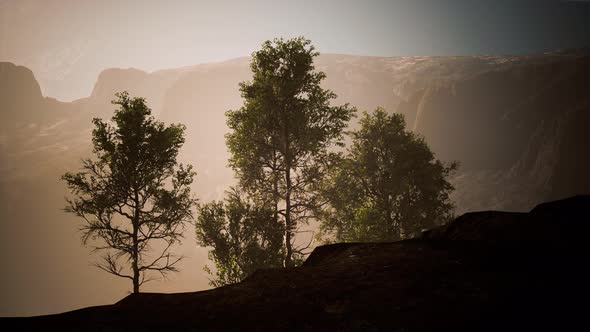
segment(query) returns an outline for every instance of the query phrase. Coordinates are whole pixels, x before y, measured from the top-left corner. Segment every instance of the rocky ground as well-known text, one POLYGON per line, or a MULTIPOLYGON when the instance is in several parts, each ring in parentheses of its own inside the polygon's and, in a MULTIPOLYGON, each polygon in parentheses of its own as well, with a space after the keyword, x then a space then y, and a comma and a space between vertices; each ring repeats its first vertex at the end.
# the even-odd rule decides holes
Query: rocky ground
POLYGON ((348 243, 318 247, 300 268, 260 270, 241 283, 202 292, 170 294, 147 293, 131 295, 112 305, 88 308, 56 315, 25 318, 2 318, 0 326, 18 326, 20 331, 38 328, 61 331, 155 331, 166 330, 183 331, 234 330, 277 331, 281 330, 298 331, 312 330, 349 331, 487 330, 492 331, 523 330, 578 330, 587 324, 585 317, 588 276, 586 271, 587 254, 586 241, 590 225, 590 196, 578 196, 539 205, 529 213, 481 212, 465 214, 446 226, 426 232, 421 238, 391 243, 348 243))

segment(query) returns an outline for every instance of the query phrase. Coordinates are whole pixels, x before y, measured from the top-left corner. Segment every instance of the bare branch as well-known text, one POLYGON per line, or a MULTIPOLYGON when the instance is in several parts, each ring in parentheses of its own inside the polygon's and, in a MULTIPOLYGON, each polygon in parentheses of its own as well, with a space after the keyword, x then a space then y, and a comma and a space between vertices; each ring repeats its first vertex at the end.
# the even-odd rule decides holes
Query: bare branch
POLYGON ((104 262, 103 264, 97 263, 93 263, 92 265, 102 270, 119 277, 128 279, 133 280, 133 277, 129 275, 122 273, 122 267, 118 265, 117 266, 116 259, 115 260, 110 253, 105 254, 102 258, 104 262))

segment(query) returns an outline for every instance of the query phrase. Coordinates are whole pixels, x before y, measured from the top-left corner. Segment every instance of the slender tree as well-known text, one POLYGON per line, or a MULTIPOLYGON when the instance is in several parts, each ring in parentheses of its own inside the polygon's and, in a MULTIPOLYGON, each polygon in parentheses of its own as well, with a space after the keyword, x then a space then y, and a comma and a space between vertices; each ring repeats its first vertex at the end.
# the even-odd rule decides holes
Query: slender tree
POLYGON ((116 94, 117 99, 112 103, 119 106, 110 124, 95 117, 92 141, 96 160, 84 159, 82 163, 82 171, 75 173, 67 172, 62 178, 75 198, 67 199, 66 211, 82 218, 84 222, 81 228, 83 244, 87 244, 92 240, 94 250, 104 252, 103 258, 94 264, 99 268, 118 277, 130 279, 133 284, 133 292, 138 293, 141 285, 153 279, 152 271, 165 277, 167 273, 177 271, 177 263, 183 258, 170 253, 171 246, 181 239, 185 222, 192 220, 191 209, 195 202, 190 193, 190 187, 195 173, 190 165, 186 166, 177 163, 177 155, 184 142, 184 125, 166 125, 154 119, 143 98, 131 98, 126 92, 116 94), (158 244, 155 254, 149 254, 154 244, 158 244))
POLYGON ((272 223, 274 212, 272 204, 246 196, 237 186, 226 192, 226 197, 224 201, 215 201, 199 206, 196 227, 197 240, 200 245, 212 248, 209 253, 209 257, 215 265, 215 272, 211 271, 206 265, 205 270, 216 277, 210 280, 211 285, 217 287, 238 282, 242 280, 259 268, 281 267, 283 257, 283 230, 280 224, 272 223))
POLYGON ((387 114, 383 108, 379 108, 371 114, 365 113, 360 122, 360 129, 352 134, 352 144, 346 155, 342 155, 337 167, 332 168, 321 184, 324 198, 330 203, 321 216, 323 234, 332 236, 335 241, 393 241, 416 236, 423 230, 445 223, 452 217, 454 206, 448 197, 453 187, 447 180, 448 176, 457 169, 457 163, 444 164, 436 159, 422 137, 405 130, 405 122, 402 114, 387 114))
POLYGON ((355 110, 347 105, 330 107, 330 101, 337 97, 334 93, 321 87, 325 74, 314 70, 313 59, 318 55, 310 41, 301 37, 287 40, 279 39, 264 42, 261 49, 253 54, 251 64, 253 81, 240 83, 240 90, 245 103, 240 109, 227 112, 227 122, 231 132, 226 136, 228 148, 231 153, 230 165, 235 171, 242 187, 249 191, 269 198, 274 204, 273 222, 282 224, 284 229, 285 266, 292 266, 295 258, 303 253, 304 248, 294 246, 294 237, 302 223, 307 223, 318 203, 311 189, 313 185, 322 175, 328 148, 334 145, 342 145, 342 132, 355 110))

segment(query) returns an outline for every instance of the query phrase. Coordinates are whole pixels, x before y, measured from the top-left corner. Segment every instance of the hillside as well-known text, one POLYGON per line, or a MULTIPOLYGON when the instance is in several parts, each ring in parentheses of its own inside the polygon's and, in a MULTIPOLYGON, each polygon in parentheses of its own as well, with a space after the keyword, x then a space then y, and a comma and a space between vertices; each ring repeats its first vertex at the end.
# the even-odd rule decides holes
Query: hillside
MULTIPOLYGON (((438 157, 445 161, 458 160, 462 167, 452 180, 456 187, 453 197, 459 213, 478 210, 528 211, 537 202, 590 193, 590 159, 586 145, 589 140, 590 100, 589 87, 590 55, 579 51, 525 56, 411 57, 369 57, 327 54, 317 58, 316 68, 327 73, 325 85, 339 95, 338 103, 348 102, 362 110, 371 110, 380 105, 405 115, 408 127, 423 135, 438 157)), ((100 73, 91 96, 68 103, 43 96, 33 73, 26 68, 6 63, 0 64, 0 232, 0 258, 6 265, 6 273, 0 277, 0 291, 4 299, 20 298, 23 303, 37 303, 29 314, 56 312, 99 303, 110 303, 126 293, 126 283, 98 274, 88 264, 89 250, 80 250, 79 234, 75 232, 79 221, 63 212, 65 187, 59 180, 60 175, 79 166, 79 159, 91 156, 90 145, 91 121, 92 117, 111 118, 113 93, 124 89, 135 95, 146 97, 156 116, 167 122, 180 122, 188 125, 187 138, 180 160, 194 164, 197 173, 194 189, 201 201, 219 198, 233 181, 232 172, 226 167, 228 155, 223 137, 227 130, 224 112, 241 106, 238 83, 250 77, 248 57, 228 61, 159 71, 149 73, 136 69, 108 69, 100 73), (72 293, 71 298, 62 297, 64 289, 72 293), (55 285, 46 287, 45 279, 53 280, 55 285), (88 282, 98 286, 88 289, 88 282)), ((180 253, 189 257, 174 282, 154 283, 148 291, 175 292, 207 288, 207 275, 201 270, 207 259, 206 249, 197 247, 190 226, 180 253)), ((21 304, 1 300, 0 315, 19 314, 21 304)))
POLYGON ((126 331, 131 330, 154 331, 168 330, 183 331, 236 331, 240 330, 269 331, 335 330, 340 331, 382 331, 463 330, 478 331, 551 329, 566 330, 584 322, 582 301, 586 290, 588 273, 581 263, 586 256, 585 239, 590 229, 590 196, 579 196, 539 205, 528 213, 518 213, 487 211, 465 214, 446 226, 426 232, 422 238, 391 243, 362 243, 340 244, 318 247, 300 268, 260 270, 243 282, 204 292, 169 294, 150 293, 131 295, 112 305, 82 309, 57 315, 16 319, 0 319, 0 325, 12 324, 24 329, 42 328, 63 331, 126 331))

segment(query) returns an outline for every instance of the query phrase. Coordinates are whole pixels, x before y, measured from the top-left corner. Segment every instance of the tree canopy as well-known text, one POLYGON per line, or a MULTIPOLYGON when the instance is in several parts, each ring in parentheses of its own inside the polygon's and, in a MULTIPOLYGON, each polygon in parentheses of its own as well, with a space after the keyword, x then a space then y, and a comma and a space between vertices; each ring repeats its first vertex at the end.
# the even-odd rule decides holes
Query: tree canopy
POLYGON ((284 231, 284 266, 292 266, 295 260, 304 253, 305 247, 295 245, 295 237, 301 224, 307 223, 317 205, 317 197, 312 190, 313 184, 322 178, 328 147, 342 144, 342 132, 355 110, 347 105, 331 106, 330 102, 337 97, 333 92, 322 88, 321 83, 326 76, 323 72, 315 71, 313 60, 318 54, 309 40, 301 37, 287 40, 279 39, 264 42, 261 49, 252 54, 251 68, 253 75, 252 81, 240 83, 240 90, 245 103, 240 109, 227 111, 227 122, 231 132, 225 137, 231 156, 229 162, 245 191, 265 198, 273 204, 274 214, 266 223, 280 223, 284 231))
POLYGON ((446 179, 459 166, 454 162, 447 165, 436 159, 423 138, 406 130, 403 114, 388 114, 383 108, 378 108, 371 114, 365 112, 360 121, 360 129, 352 133, 352 144, 323 180, 322 184, 324 197, 329 203, 329 208, 323 211, 321 217, 323 234, 332 236, 333 241, 393 241, 416 236, 423 230, 431 228, 446 222, 452 217, 454 206, 448 197, 453 187, 446 179))
POLYGON ((204 269, 215 277, 209 281, 211 285, 216 287, 239 282, 259 268, 281 267, 283 258, 283 237, 284 231, 281 224, 272 222, 274 213, 272 206, 263 201, 253 199, 248 197, 236 187, 232 187, 226 194, 225 201, 215 201, 199 206, 196 227, 197 240, 200 245, 213 248, 209 253, 209 257, 215 265, 215 273, 208 266, 204 269))
POLYGON ((192 208, 195 202, 190 193, 190 187, 195 173, 190 165, 185 166, 176 162, 179 151, 184 142, 184 126, 175 124, 167 126, 153 118, 144 98, 131 98, 127 92, 117 93, 113 104, 119 106, 109 124, 96 117, 93 121, 95 127, 92 133, 93 151, 97 159, 83 159, 81 172, 68 172, 62 177, 74 197, 67 200, 65 211, 72 213, 84 220, 81 229, 83 244, 93 243, 93 248, 104 253, 100 261, 94 264, 99 268, 116 276, 132 280, 134 293, 139 292, 140 286, 154 278, 149 272, 159 273, 163 278, 167 273, 177 271, 177 264, 182 257, 171 254, 170 247, 181 239, 185 222, 193 220, 192 208))

